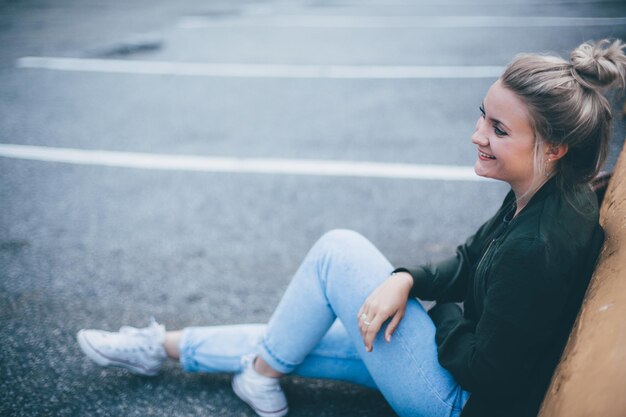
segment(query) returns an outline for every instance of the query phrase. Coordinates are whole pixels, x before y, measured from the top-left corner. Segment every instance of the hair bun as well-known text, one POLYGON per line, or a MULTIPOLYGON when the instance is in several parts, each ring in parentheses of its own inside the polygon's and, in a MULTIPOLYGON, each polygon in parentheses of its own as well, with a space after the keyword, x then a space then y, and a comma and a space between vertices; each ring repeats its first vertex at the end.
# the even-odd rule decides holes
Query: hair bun
POLYGON ((584 87, 594 89, 603 88, 607 88, 615 84, 623 89, 626 84, 626 57, 623 50, 625 46, 619 39, 612 42, 607 39, 604 39, 596 43, 590 42, 583 43, 572 52, 570 57, 572 68, 572 74, 577 81, 581 83, 584 87))

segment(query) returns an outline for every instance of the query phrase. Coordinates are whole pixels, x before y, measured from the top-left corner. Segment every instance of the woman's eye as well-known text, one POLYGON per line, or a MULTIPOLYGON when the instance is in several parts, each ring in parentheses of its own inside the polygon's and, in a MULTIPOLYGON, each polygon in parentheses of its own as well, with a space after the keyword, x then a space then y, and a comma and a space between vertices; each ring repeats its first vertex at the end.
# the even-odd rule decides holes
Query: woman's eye
POLYGON ((481 117, 485 118, 485 111, 483 105, 480 105, 479 108, 481 115, 481 117))
POLYGON ((494 131, 497 136, 506 136, 507 134, 508 133, 504 131, 497 126, 494 126, 494 131))

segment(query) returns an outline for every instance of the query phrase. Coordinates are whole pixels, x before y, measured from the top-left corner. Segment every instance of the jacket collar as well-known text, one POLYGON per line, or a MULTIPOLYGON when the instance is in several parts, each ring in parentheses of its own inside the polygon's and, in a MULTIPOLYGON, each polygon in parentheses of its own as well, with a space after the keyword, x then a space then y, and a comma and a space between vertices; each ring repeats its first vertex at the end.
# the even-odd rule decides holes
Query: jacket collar
MULTIPOLYGON (((532 207, 539 204, 544 201, 548 196, 552 195, 557 192, 556 178, 553 176, 540 187, 534 194, 526 205, 522 210, 519 215, 523 214, 526 211, 532 207)), ((512 189, 510 192, 512 199, 512 204, 515 204, 515 199, 514 194, 512 189)))
POLYGON ((534 205, 541 201, 545 200, 545 198, 551 195, 557 191, 556 177, 554 175, 540 187, 535 193, 527 205, 528 206, 534 205))

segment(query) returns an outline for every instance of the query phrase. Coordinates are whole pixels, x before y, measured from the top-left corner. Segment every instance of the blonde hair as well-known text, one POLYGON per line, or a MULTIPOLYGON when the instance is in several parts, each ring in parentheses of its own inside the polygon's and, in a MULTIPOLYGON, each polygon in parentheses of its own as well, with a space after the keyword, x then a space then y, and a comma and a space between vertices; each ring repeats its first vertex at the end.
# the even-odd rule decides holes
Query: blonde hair
POLYGON ((520 54, 508 65, 501 77, 501 83, 523 100, 527 106, 536 137, 535 150, 535 175, 545 172, 545 163, 542 149, 544 144, 553 145, 567 145, 569 151, 557 162, 553 173, 561 190, 566 192, 573 191, 578 184, 587 183, 597 174, 606 157, 610 138, 612 117, 610 104, 603 94, 608 88, 615 87, 623 89, 626 85, 626 57, 624 53, 625 45, 619 40, 610 41, 605 39, 596 43, 590 42, 583 43, 572 52, 569 62, 559 57, 534 54, 520 54))

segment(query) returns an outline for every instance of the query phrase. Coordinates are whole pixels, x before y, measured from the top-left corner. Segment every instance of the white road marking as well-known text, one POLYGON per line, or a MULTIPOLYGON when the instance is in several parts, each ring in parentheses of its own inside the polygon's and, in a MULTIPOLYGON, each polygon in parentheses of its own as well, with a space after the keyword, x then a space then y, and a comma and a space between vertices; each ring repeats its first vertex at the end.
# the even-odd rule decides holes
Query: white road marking
POLYGON ((218 77, 277 78, 319 78, 342 79, 380 79, 451 78, 498 78, 505 68, 501 66, 380 66, 320 65, 282 65, 206 63, 96 59, 67 58, 63 57, 23 57, 16 60, 16 66, 22 68, 32 68, 65 71, 76 71, 131 74, 218 77))
POLYGON ((188 16, 181 19, 178 24, 179 28, 190 29, 217 27, 286 27, 309 28, 339 28, 362 29, 385 28, 492 28, 531 27, 570 27, 611 26, 626 25, 626 17, 565 17, 533 16, 356 16, 334 15, 242 15, 244 16, 211 18, 203 16, 188 16))
POLYGON ((286 159, 260 158, 239 158, 157 154, 95 150, 88 150, 7 144, 0 144, 0 157, 75 164, 160 170, 241 173, 298 175, 403 179, 462 181, 483 181, 474 172, 473 167, 465 166, 433 165, 422 165, 349 161, 286 159))

